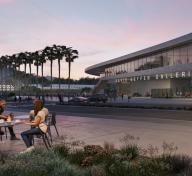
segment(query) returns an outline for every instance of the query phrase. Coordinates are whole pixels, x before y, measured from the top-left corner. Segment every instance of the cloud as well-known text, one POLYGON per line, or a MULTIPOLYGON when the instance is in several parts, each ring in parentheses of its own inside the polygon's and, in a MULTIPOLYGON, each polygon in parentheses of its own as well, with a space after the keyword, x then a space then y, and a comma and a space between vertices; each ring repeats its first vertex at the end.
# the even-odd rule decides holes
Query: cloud
POLYGON ((94 56, 102 53, 106 51, 100 50, 92 50, 90 51, 82 51, 79 53, 80 57, 94 56))
POLYGON ((14 2, 16 0, 0 0, 0 5, 3 4, 8 4, 14 2))

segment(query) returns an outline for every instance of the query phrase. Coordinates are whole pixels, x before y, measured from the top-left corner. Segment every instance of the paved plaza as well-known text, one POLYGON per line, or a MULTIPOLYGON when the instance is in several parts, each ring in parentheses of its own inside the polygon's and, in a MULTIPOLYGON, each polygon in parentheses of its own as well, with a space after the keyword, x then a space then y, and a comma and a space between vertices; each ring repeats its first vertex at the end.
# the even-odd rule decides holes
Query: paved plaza
MULTIPOLYGON (((178 149, 177 153, 182 153, 192 155, 192 122, 188 121, 177 120, 169 119, 153 119, 133 120, 124 120, 100 118, 94 118, 65 115, 57 115, 57 125, 60 135, 71 137, 78 140, 81 140, 88 144, 102 144, 106 141, 113 143, 117 148, 122 143, 118 140, 126 134, 132 135, 141 139, 138 142, 138 144, 146 148, 149 144, 161 148, 163 142, 169 143, 174 142, 178 149)), ((4 151, 10 153, 16 153, 24 150, 25 146, 22 140, 16 141, 11 141, 3 136, 3 140, 0 144, 0 151, 4 151)), ((28 128, 28 126, 19 124, 14 127, 18 137, 20 137, 20 133, 28 128)), ((22 112, 17 112, 14 114, 18 115, 27 114, 22 112)), ((52 128, 53 135, 56 136, 54 128, 52 128)))

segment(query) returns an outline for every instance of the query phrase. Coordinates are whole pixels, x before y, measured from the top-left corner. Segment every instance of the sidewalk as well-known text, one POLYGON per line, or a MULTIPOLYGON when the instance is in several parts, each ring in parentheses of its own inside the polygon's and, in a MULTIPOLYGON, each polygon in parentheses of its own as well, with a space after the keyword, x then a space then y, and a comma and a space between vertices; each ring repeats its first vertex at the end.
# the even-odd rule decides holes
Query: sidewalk
MULTIPOLYGON (((82 140, 88 144, 98 144, 102 145, 106 141, 113 143, 117 148, 122 143, 118 140, 126 134, 132 135, 141 139, 137 142, 141 147, 146 147, 150 144, 157 147, 161 148, 163 142, 171 143, 172 141, 178 148, 178 153, 182 153, 192 155, 192 122, 186 121, 171 120, 159 119, 155 122, 145 121, 138 121, 118 120, 95 118, 78 117, 72 116, 63 116, 57 115, 57 125, 60 135, 66 135, 69 137, 73 137, 78 140, 82 140)), ((0 142, 0 151, 15 153, 22 151, 26 148, 22 140, 18 141, 11 141, 8 139, 6 140, 4 136, 3 141, 4 142, 0 142)), ((18 137, 20 137, 20 133, 30 127, 23 125, 16 125, 14 128, 16 132, 18 137)), ((56 136, 54 128, 52 128, 53 135, 56 136)))

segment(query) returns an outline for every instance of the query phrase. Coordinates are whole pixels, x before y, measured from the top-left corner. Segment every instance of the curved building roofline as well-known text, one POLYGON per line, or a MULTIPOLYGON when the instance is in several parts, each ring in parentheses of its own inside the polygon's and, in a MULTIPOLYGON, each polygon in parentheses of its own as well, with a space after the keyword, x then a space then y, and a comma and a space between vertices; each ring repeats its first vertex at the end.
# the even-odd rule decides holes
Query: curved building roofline
POLYGON ((185 45, 186 44, 192 42, 192 33, 190 33, 183 36, 168 41, 151 47, 135 52, 122 56, 117 58, 100 63, 86 68, 85 71, 86 73, 98 76, 102 73, 104 72, 104 70, 107 66, 111 66, 116 64, 118 63, 122 63, 129 60, 133 60, 139 57, 146 56, 150 55, 154 53, 159 52, 172 48, 179 46, 185 45))

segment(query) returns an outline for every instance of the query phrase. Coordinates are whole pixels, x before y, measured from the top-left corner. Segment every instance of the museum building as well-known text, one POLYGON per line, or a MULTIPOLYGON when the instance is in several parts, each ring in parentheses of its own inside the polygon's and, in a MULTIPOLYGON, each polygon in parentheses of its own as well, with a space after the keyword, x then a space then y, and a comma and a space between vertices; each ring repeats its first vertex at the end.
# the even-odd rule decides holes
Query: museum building
POLYGON ((107 93, 110 97, 119 96, 123 94, 130 96, 140 96, 163 97, 192 97, 192 33, 185 35, 180 37, 157 45, 123 56, 104 62, 91 66, 85 69, 86 73, 97 76, 100 76, 100 80, 95 88, 95 93, 107 93))

